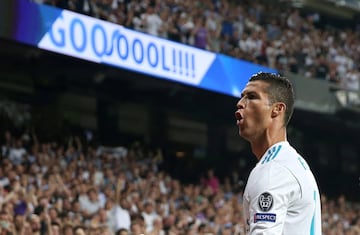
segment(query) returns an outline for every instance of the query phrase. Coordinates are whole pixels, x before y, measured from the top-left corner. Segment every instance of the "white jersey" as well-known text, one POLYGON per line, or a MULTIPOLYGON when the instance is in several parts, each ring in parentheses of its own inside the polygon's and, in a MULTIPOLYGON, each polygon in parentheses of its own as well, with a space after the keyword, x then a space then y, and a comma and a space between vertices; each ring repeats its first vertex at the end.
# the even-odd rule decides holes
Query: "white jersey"
POLYGON ((321 235, 321 205, 318 187, 315 179, 307 163, 286 140, 271 146, 264 154, 250 174, 244 193, 244 201, 243 203, 245 215, 247 234, 256 235, 274 235, 321 235))

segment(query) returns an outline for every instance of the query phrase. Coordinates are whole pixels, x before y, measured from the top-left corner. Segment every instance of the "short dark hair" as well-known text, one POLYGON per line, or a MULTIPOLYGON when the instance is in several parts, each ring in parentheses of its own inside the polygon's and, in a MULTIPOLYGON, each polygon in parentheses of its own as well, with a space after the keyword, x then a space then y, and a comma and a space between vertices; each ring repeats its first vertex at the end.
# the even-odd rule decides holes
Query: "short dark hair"
POLYGON ((264 72, 260 72, 253 75, 248 81, 263 81, 269 84, 267 91, 269 96, 269 100, 271 104, 278 102, 283 102, 286 106, 284 121, 285 126, 288 124, 292 116, 294 107, 295 97, 293 87, 291 82, 285 77, 277 74, 264 72))
POLYGON ((120 235, 122 231, 123 232, 128 232, 128 230, 124 228, 119 228, 121 229, 117 230, 115 234, 118 235, 120 235))

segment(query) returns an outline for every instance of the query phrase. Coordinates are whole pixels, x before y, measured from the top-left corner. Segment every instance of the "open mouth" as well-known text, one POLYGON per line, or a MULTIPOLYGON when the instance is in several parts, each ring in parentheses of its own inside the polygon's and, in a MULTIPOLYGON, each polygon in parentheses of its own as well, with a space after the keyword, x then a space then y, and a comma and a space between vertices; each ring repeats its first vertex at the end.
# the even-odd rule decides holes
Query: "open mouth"
POLYGON ((235 116, 237 121, 237 124, 238 126, 243 119, 243 117, 240 112, 235 112, 235 116))

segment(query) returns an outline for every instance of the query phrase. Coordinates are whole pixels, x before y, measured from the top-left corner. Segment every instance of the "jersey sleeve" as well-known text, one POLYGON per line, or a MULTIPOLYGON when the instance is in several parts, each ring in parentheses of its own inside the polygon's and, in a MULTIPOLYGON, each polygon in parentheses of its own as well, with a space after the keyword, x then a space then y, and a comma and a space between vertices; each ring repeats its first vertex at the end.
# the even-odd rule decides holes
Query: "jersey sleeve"
POLYGON ((289 206, 296 198, 301 197, 301 192, 300 187, 295 177, 285 168, 276 164, 274 164, 262 169, 261 174, 250 176, 256 179, 252 179, 248 182, 253 183, 246 195, 248 203, 248 226, 249 234, 254 235, 266 234, 267 235, 277 235, 282 234, 286 214, 289 206))

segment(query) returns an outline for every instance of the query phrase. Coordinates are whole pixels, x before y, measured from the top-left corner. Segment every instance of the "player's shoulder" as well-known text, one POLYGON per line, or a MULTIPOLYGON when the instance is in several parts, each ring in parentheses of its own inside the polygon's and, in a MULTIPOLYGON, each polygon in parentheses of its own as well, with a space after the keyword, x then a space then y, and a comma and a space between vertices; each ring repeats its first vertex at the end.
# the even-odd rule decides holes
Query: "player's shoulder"
POLYGON ((261 162, 253 169, 250 175, 248 180, 249 190, 253 195, 259 195, 261 192, 269 190, 273 192, 278 192, 284 193, 282 192, 288 191, 288 189, 297 185, 297 181, 294 175, 286 166, 287 165, 282 164, 278 161, 270 161, 267 163, 261 164, 261 162))
POLYGON ((297 153, 293 148, 287 141, 283 141, 273 145, 268 149, 260 160, 258 165, 265 165, 272 164, 275 162, 279 163, 277 164, 282 164, 282 162, 290 160, 289 156, 293 156, 298 154, 297 153))
POLYGON ((287 141, 283 141, 273 145, 266 151, 253 170, 252 173, 253 176, 260 176, 269 180, 273 179, 274 177, 277 178, 277 176, 282 175, 282 176, 290 174, 288 166, 294 164, 292 163, 296 157, 297 153, 290 145, 287 141))

